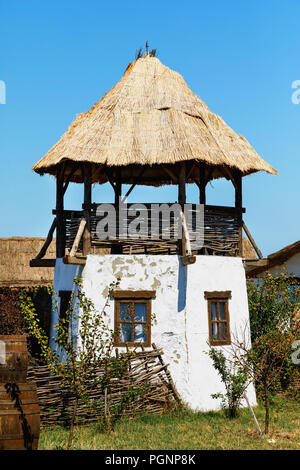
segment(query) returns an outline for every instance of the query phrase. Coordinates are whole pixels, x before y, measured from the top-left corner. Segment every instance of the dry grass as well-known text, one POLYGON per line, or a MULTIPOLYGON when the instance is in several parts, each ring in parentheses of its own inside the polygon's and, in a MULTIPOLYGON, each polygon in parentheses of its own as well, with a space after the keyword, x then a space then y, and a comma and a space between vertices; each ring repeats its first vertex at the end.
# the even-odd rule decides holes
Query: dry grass
MULTIPOLYGON (((230 450, 291 450, 300 449, 300 404, 296 401, 284 401, 277 400, 272 408, 271 431, 267 438, 260 439, 248 410, 242 410, 238 419, 230 420, 225 417, 223 412, 194 413, 187 411, 172 414, 140 416, 133 420, 125 419, 119 422, 114 433, 110 434, 103 434, 97 424, 77 427, 75 431, 74 449, 103 450, 230 450)), ((39 446, 40 449, 60 449, 66 445, 67 435, 67 430, 62 428, 45 429, 41 434, 39 446)), ((260 423, 263 423, 263 409, 260 405, 255 411, 260 423)))

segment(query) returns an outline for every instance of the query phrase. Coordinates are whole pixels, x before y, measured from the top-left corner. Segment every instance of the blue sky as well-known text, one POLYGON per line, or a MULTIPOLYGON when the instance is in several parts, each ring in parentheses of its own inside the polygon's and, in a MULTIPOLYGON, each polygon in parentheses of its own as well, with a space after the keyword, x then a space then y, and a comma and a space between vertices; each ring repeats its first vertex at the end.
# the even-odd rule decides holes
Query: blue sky
MULTIPOLYGON (((300 78, 300 35, 299 30, 300 0, 235 0, 195 1, 163 0, 157 1, 117 0, 113 2, 89 0, 15 1, 7 2, 0 0, 0 79, 5 81, 7 89, 7 103, 0 106, 0 206, 2 217, 0 236, 45 236, 52 221, 52 210, 55 204, 55 181, 51 176, 37 176, 30 168, 61 136, 77 113, 86 111, 120 79, 128 63, 133 60, 136 52, 148 40, 151 48, 158 48, 158 58, 166 65, 182 74, 191 89, 203 99, 212 111, 222 116, 233 129, 247 138, 259 154, 280 172, 278 176, 261 173, 244 178, 244 205, 246 209, 245 220, 264 256, 300 238, 300 220, 297 216, 299 199, 300 106, 292 103, 292 82, 300 78)), ((219 181, 208 186, 207 204, 232 205, 234 195, 230 183, 219 181)), ((155 189, 155 200, 153 189, 140 188, 132 192, 132 201, 171 201, 176 199, 176 189, 155 189)), ((82 186, 70 185, 65 206, 75 209, 80 207, 82 200, 82 186)), ((106 185, 95 189, 94 201, 99 202, 112 200, 112 189, 106 185)), ((193 188, 188 189, 189 202, 198 202, 198 192, 193 188)))

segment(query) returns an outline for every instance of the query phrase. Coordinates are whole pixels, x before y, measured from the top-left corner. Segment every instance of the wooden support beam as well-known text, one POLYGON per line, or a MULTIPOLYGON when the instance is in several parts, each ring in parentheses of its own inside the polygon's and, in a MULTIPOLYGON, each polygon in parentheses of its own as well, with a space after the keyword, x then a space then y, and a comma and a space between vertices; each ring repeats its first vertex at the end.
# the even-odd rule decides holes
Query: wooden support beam
POLYGON ((191 176, 192 173, 196 165, 194 161, 190 168, 186 176, 186 180, 188 181, 191 176))
MULTIPOLYGON (((184 206, 186 202, 186 166, 185 161, 181 162, 180 163, 179 175, 178 180, 178 202, 181 206, 182 212, 184 212, 184 206)), ((178 241, 179 251, 183 256, 185 247, 184 246, 185 240, 182 239, 178 241)))
POLYGON ((222 169, 224 176, 229 179, 232 183, 235 189, 237 189, 236 182, 231 170, 228 167, 224 166, 223 165, 222 169))
POLYGON ((68 255, 67 255, 63 257, 63 262, 64 264, 81 265, 85 265, 86 263, 86 256, 78 257, 80 256, 72 257, 68 255))
POLYGON ((257 255, 259 259, 263 259, 263 256, 261 252, 257 246, 248 229, 244 221, 243 220, 242 225, 244 230, 249 240, 257 255))
POLYGON ((196 260, 196 257, 192 255, 191 245, 190 238, 188 230, 184 213, 181 211, 182 234, 182 252, 181 261, 184 266, 185 266, 189 264, 194 264, 196 260))
POLYGON ((34 259, 30 260, 30 267, 55 267, 55 262, 56 262, 55 258, 51 259, 47 259, 43 258, 44 259, 34 259))
POLYGON ((194 264, 196 261, 196 256, 192 255, 188 256, 181 256, 181 261, 183 266, 189 265, 190 264, 194 264))
POLYGON ((104 172, 107 177, 108 181, 112 187, 115 192, 115 184, 113 180, 112 173, 111 175, 111 170, 106 166, 104 166, 103 169, 104 172))
POLYGON ((69 254, 70 257, 74 257, 75 256, 78 249, 79 244, 85 228, 87 223, 85 218, 82 218, 79 225, 78 230, 75 237, 71 250, 69 254))
POLYGON ((168 167, 164 165, 162 165, 162 168, 165 173, 171 178, 174 184, 178 184, 178 178, 172 170, 168 167))
POLYGON ((192 254, 191 247, 190 237, 189 234, 186 221, 185 216, 183 211, 182 210, 180 216, 181 214, 182 234, 182 255, 185 256, 189 256, 192 254))
POLYGON ((131 186, 125 195, 122 199, 122 202, 124 202, 130 194, 137 184, 139 180, 142 176, 144 173, 146 169, 146 165, 145 168, 144 166, 139 174, 138 174, 136 182, 131 185, 131 186))
MULTIPOLYGON (((117 221, 116 228, 116 236, 118 239, 119 235, 119 224, 118 224, 120 208, 120 199, 122 196, 122 176, 121 167, 117 167, 115 173, 115 182, 114 187, 115 195, 115 199, 116 221, 117 221)), ((122 246, 117 243, 112 245, 111 252, 113 254, 121 254, 122 252, 122 246)))
POLYGON ((200 168, 200 175, 199 190, 200 190, 199 199, 200 204, 206 204, 206 186, 207 182, 205 176, 205 164, 204 162, 200 162, 199 166, 200 168))
POLYGON ((265 269, 269 268, 269 260, 266 258, 262 258, 264 259, 256 259, 244 260, 245 266, 248 268, 265 268, 265 269))
POLYGON ((56 216, 53 221, 51 226, 44 244, 37 256, 36 255, 35 259, 40 259, 44 257, 48 248, 51 243, 53 238, 53 234, 56 227, 56 216))
POLYGON ((70 181, 75 172, 79 169, 80 165, 78 163, 77 165, 73 165, 73 167, 71 171, 67 176, 64 183, 63 189, 63 193, 64 195, 68 187, 70 181))
POLYGON ((64 216, 63 212, 64 208, 64 190, 63 192, 64 184, 64 164, 60 164, 57 168, 56 181, 56 237, 56 258, 62 258, 65 253, 65 231, 64 216))
MULTIPOLYGON (((86 221, 84 228, 83 235, 83 255, 85 256, 89 254, 91 250, 91 238, 90 215, 90 209, 86 209, 84 213, 84 217, 86 221)), ((84 168, 84 205, 90 207, 92 199, 91 188, 91 163, 85 163, 84 168)))
POLYGON ((242 225, 243 221, 242 216, 242 175, 240 171, 235 170, 233 173, 235 184, 235 206, 238 211, 238 235, 239 243, 238 241, 239 249, 239 256, 242 256, 243 249, 242 248, 242 225))
POLYGON ((96 182, 104 166, 104 164, 101 164, 97 167, 95 164, 94 167, 92 169, 92 182, 96 182))
POLYGON ((184 205, 186 202, 186 167, 185 162, 180 162, 180 166, 178 182, 178 200, 179 204, 183 207, 181 208, 184 209, 184 205))

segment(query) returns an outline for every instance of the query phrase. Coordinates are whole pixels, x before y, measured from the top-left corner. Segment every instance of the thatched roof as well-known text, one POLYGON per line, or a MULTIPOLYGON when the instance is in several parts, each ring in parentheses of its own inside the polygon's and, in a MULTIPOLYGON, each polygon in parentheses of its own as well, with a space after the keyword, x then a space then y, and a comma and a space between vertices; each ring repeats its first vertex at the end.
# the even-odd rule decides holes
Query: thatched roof
MULTIPOLYGON (((215 167, 210 179, 224 176, 220 169, 225 166, 240 170, 245 175, 262 170, 273 174, 277 172, 259 156, 244 137, 237 134, 218 116, 212 113, 201 99, 191 91, 181 75, 165 66, 155 57, 146 54, 129 65, 120 81, 87 112, 79 114, 57 143, 53 146, 43 158, 33 166, 33 170, 41 174, 45 173, 56 174, 56 167, 61 161, 78 162, 90 162, 94 164, 93 181, 106 182, 107 178, 98 165, 110 167, 122 166, 122 181, 130 183, 134 181, 142 166, 149 166, 143 176, 144 184, 161 184, 172 183, 165 172, 161 171, 161 165, 173 165, 181 161, 201 161, 215 167)), ((188 182, 193 182, 193 178, 197 178, 199 170, 196 165, 194 171, 190 169, 188 182)), ((79 169, 70 180, 77 182, 82 182, 82 175, 79 169)), ((66 166, 66 173, 70 171, 71 166, 69 162, 66 166)))
MULTIPOLYGON (((31 268, 29 265, 30 260, 35 257, 45 242, 45 238, 35 237, 12 237, 10 238, 0 238, 0 287, 24 287, 38 285, 44 285, 49 283, 53 283, 54 272, 54 268, 43 267, 37 268, 31 268)), ((47 249, 47 258, 56 258, 56 253, 55 238, 47 249)))

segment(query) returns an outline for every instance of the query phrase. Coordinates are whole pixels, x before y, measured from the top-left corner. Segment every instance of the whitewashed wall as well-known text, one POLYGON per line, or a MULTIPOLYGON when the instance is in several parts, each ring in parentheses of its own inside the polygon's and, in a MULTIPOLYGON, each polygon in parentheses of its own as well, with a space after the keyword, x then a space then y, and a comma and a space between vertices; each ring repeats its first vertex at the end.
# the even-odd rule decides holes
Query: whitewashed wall
MULTIPOLYGON (((183 267, 179 257, 174 256, 144 255, 90 255, 81 274, 86 295, 92 299, 97 309, 102 310, 108 295, 108 286, 120 276, 121 280, 119 288, 123 290, 156 290, 156 298, 152 300, 152 310, 156 316, 157 324, 152 326, 151 340, 164 350, 164 361, 169 364, 169 369, 178 390, 186 404, 195 410, 212 410, 220 407, 220 401, 211 398, 211 394, 224 391, 224 387, 212 365, 211 359, 207 356, 208 324, 207 302, 204 298, 204 291, 232 290, 232 297, 229 301, 230 325, 232 334, 240 334, 249 321, 245 274, 241 258, 209 256, 197 256, 195 264, 183 267)), ((56 291, 72 288, 72 280, 75 275, 80 275, 81 269, 73 266, 63 265, 61 260, 57 260, 54 286, 56 291)), ((110 325, 113 329, 114 313, 114 302, 112 298, 108 308, 110 325)), ((252 404, 256 403, 254 387, 249 387, 248 395, 252 404)), ((223 346, 224 351, 229 347, 223 346)), ((58 321, 53 317, 53 322, 58 321)))

